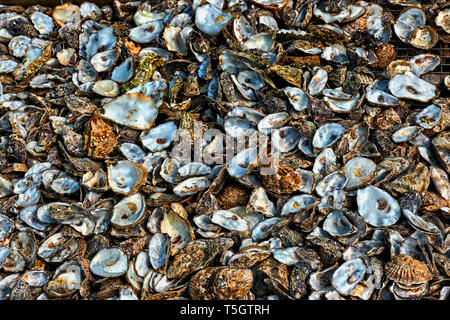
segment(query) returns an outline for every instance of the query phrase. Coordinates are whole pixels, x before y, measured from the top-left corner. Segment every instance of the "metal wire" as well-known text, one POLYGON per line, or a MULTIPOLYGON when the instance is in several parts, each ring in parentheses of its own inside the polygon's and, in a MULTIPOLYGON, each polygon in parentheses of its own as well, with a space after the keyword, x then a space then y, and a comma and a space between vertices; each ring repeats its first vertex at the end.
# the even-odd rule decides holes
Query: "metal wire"
MULTIPOLYGON (((396 35, 392 27, 392 36, 390 42, 394 46, 397 53, 397 59, 401 59, 408 60, 414 56, 419 54, 428 53, 434 54, 440 56, 441 61, 440 65, 430 74, 435 74, 442 78, 445 76, 450 74, 450 50, 449 46, 441 41, 438 42, 436 46, 429 50, 421 50, 401 41, 396 35)), ((394 5, 389 2, 385 0, 381 0, 376 2, 393 14, 395 20, 403 9, 407 8, 398 5, 394 5)), ((441 34, 444 32, 441 30, 436 30, 441 34)))

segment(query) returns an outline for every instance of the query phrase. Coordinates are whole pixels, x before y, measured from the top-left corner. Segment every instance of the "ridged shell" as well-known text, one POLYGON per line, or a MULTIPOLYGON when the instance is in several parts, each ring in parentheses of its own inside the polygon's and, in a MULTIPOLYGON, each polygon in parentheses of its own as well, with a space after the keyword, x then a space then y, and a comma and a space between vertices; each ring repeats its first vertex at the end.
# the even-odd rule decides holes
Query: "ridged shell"
POLYGON ((425 283, 432 279, 432 275, 426 264, 409 256, 405 254, 399 254, 386 264, 385 269, 385 273, 388 278, 394 281, 407 285, 411 285, 425 283))

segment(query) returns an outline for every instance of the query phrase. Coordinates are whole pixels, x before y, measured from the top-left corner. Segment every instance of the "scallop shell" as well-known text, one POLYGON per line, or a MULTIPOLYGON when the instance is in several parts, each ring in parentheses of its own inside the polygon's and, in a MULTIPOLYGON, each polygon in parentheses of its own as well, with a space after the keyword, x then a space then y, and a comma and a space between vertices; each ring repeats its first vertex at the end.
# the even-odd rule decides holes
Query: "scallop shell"
POLYGON ((432 275, 430 271, 425 263, 415 259, 405 254, 400 254, 394 257, 393 257, 391 261, 386 264, 385 269, 385 273, 388 278, 394 281, 408 286, 418 284, 426 283, 432 279, 432 275))

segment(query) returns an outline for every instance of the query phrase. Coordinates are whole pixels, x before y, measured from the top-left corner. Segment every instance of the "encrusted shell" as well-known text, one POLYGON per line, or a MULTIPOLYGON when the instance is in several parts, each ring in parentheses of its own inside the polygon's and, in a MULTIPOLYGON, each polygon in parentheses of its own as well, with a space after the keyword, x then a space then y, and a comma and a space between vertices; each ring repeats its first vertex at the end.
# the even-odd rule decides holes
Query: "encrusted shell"
POLYGON ((393 257, 391 261, 386 264, 385 269, 385 273, 388 278, 394 281, 408 286, 425 283, 432 279, 432 275, 426 264, 423 262, 415 259, 405 254, 400 254, 394 257, 393 257))
POLYGON ((215 36, 221 32, 221 31, 228 23, 233 17, 229 14, 224 12, 208 3, 197 8, 195 15, 195 23, 198 28, 203 32, 209 35, 215 36))
POLYGON ((292 150, 297 147, 298 143, 299 143, 300 135, 298 131, 295 127, 284 127, 279 129, 275 129, 272 133, 272 144, 275 148, 281 152, 288 152, 292 150))

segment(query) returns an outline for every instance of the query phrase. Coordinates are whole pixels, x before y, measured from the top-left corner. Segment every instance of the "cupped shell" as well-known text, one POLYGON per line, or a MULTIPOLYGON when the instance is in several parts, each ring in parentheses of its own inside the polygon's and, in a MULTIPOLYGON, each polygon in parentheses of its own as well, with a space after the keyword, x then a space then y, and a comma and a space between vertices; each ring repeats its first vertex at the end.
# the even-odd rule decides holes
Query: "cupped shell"
POLYGON ((374 186, 370 186, 358 190, 357 195, 358 212, 368 224, 377 227, 382 227, 389 226, 395 223, 401 217, 400 207, 396 200, 386 192, 374 186))
POLYGON ((108 170, 107 174, 109 186, 114 192, 123 194, 127 195, 132 193, 136 191, 145 183, 147 176, 147 169, 143 166, 133 162, 126 160, 120 160, 116 165, 112 165, 108 166, 108 170))
POLYGON ((149 130, 153 125, 158 113, 158 109, 156 108, 154 100, 140 93, 129 93, 119 97, 103 106, 104 112, 101 116, 121 125, 140 130, 149 130))

